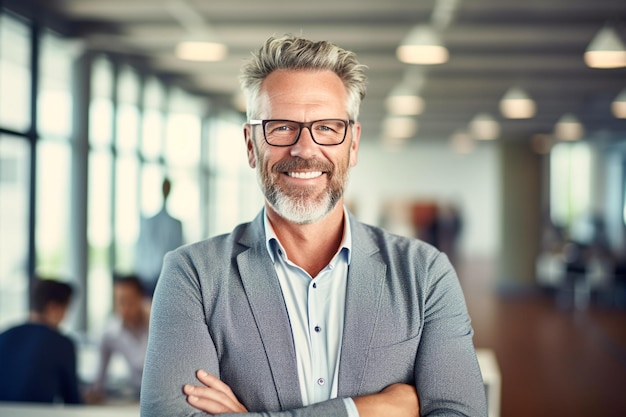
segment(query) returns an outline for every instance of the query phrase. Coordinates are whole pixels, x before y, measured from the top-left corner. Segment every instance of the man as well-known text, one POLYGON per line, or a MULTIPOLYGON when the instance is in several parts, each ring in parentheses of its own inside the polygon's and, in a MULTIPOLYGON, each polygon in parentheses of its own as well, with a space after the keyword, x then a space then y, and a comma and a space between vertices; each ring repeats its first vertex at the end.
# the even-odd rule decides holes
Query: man
POLYGON ((66 314, 73 291, 72 287, 66 283, 45 279, 36 281, 33 288, 30 317, 27 323, 11 328, 0 335, 0 401, 54 403, 52 402, 81 403, 76 367, 76 351, 73 341, 60 333, 58 329, 66 314))
POLYGON ((446 257, 431 246, 417 240, 399 237, 356 221, 343 206, 343 194, 350 168, 356 164, 361 128, 357 120, 359 105, 365 93, 366 76, 353 54, 327 42, 313 42, 296 37, 270 38, 243 68, 242 86, 248 97, 248 122, 243 128, 249 163, 257 171, 266 200, 265 208, 252 223, 240 225, 231 233, 182 248, 167 256, 155 295, 141 401, 142 416, 159 416, 249 413, 256 416, 351 416, 486 415, 486 399, 472 340, 472 330, 458 280, 446 257))
POLYGON ((151 217, 141 219, 139 240, 137 242, 135 261, 135 272, 142 282, 146 290, 147 296, 152 297, 157 280, 160 274, 164 255, 168 252, 183 244, 183 237, 182 222, 171 215, 167 210, 167 201, 171 191, 171 183, 169 179, 165 178, 162 183, 163 206, 159 213, 151 217))
POLYGON ((115 353, 120 354, 125 360, 128 367, 130 379, 128 383, 128 387, 138 399, 139 395, 148 337, 149 314, 145 301, 145 293, 141 281, 134 275, 115 277, 113 286, 114 306, 116 316, 108 325, 102 337, 100 348, 100 366, 94 386, 90 392, 90 401, 97 402, 104 399, 107 380, 107 373, 111 357, 115 353))

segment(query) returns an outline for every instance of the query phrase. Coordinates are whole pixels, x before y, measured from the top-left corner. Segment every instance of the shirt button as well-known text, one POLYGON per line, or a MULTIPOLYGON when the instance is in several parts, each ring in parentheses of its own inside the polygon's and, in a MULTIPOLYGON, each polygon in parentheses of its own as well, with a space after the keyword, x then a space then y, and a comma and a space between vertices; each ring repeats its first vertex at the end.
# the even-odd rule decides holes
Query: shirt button
POLYGON ((314 289, 317 288, 317 284, 315 283, 313 283, 312 286, 314 289))
POLYGON ((321 327, 319 326, 315 326, 314 328, 315 332, 319 333, 320 331, 321 333, 321 327))
POLYGON ((325 383, 326 382, 324 378, 320 378, 317 380, 317 384, 321 386, 323 386, 325 383))

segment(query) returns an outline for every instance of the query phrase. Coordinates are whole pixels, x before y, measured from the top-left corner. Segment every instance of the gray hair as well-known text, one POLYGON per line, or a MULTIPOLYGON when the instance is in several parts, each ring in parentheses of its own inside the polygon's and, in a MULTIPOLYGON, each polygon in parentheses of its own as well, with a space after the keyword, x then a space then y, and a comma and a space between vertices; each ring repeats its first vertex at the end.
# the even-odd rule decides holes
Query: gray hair
POLYGON ((326 41, 313 41, 291 35, 287 35, 279 38, 270 37, 260 49, 242 66, 240 82, 247 101, 247 116, 249 120, 258 116, 259 96, 262 82, 271 73, 276 70, 331 70, 340 77, 347 91, 347 98, 346 109, 350 118, 356 121, 358 117, 360 104, 366 93, 367 78, 365 74, 366 66, 359 63, 354 52, 348 51, 326 41))

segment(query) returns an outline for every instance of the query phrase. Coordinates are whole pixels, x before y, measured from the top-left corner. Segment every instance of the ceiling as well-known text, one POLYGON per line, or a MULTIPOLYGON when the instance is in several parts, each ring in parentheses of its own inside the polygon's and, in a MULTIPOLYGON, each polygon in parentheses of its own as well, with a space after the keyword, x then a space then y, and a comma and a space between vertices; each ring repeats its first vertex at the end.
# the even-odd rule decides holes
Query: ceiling
POLYGON ((626 0, 318 0, 312 1, 246 0, 46 0, 40 3, 73 22, 74 33, 84 38, 89 48, 142 57, 155 72, 178 79, 187 88, 227 104, 238 87, 238 72, 243 60, 269 36, 292 33, 315 39, 326 39, 356 52, 360 61, 368 66, 369 86, 360 117, 366 139, 379 139, 386 112, 384 102, 391 89, 403 80, 407 72, 421 72, 424 77, 421 94, 425 102, 425 111, 417 117, 419 128, 412 140, 447 140, 456 130, 467 128, 469 121, 479 112, 488 112, 501 121, 501 140, 527 140, 538 134, 552 134, 555 122, 565 113, 572 113, 582 121, 588 138, 626 138, 626 119, 617 119, 611 114, 610 103, 626 85, 626 69, 589 69, 583 61, 583 52, 598 30, 609 22, 626 42, 626 0), (447 63, 434 66, 416 66, 399 62, 395 54, 396 47, 415 24, 438 23, 451 57, 447 63), (199 25, 211 29, 228 47, 228 57, 220 62, 188 62, 174 57, 176 42, 189 37, 189 29, 199 25), (514 85, 522 87, 537 101, 537 115, 531 119, 509 120, 500 116, 498 103, 507 90, 514 85), (173 12, 172 6, 194 12, 185 17, 173 12))

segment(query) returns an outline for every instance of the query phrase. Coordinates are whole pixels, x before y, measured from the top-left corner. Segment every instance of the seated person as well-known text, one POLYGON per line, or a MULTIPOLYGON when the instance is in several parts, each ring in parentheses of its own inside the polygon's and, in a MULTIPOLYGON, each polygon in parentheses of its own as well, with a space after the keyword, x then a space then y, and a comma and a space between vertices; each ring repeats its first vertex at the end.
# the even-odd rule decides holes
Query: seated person
POLYGON ((52 402, 81 403, 78 384, 75 343, 57 329, 64 318, 74 290, 69 284, 52 280, 43 279, 34 282, 30 318, 28 322, 9 329, 0 335, 0 401, 54 403, 52 402))
POLYGON ((112 355, 118 353, 123 357, 128 367, 130 378, 127 385, 132 391, 132 395, 138 399, 148 338, 149 312, 146 306, 146 299, 143 285, 137 276, 122 276, 114 278, 114 308, 116 315, 108 324, 103 334, 100 346, 100 364, 95 383, 89 393, 89 402, 101 402, 106 395, 107 377, 112 355))

